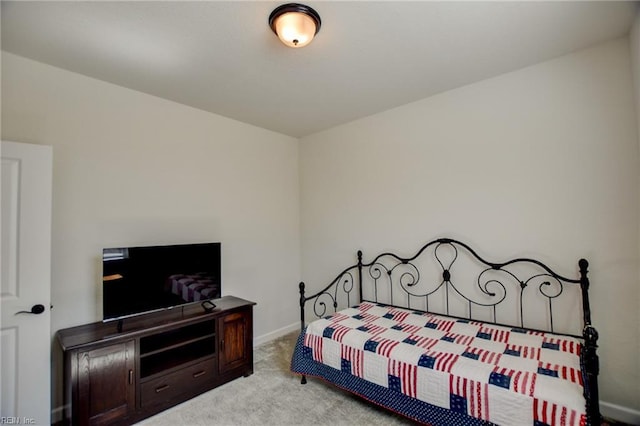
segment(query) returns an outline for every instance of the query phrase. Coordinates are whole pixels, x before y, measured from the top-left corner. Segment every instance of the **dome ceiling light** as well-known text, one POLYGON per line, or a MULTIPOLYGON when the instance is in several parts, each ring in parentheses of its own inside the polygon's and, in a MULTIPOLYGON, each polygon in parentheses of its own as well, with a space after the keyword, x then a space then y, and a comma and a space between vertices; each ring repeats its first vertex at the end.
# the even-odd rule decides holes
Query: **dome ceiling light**
POLYGON ((321 25, 321 20, 319 15, 315 10, 308 6, 296 3, 289 3, 280 6, 273 10, 269 17, 269 25, 274 32, 285 45, 295 48, 303 47, 310 43, 318 32, 321 25))

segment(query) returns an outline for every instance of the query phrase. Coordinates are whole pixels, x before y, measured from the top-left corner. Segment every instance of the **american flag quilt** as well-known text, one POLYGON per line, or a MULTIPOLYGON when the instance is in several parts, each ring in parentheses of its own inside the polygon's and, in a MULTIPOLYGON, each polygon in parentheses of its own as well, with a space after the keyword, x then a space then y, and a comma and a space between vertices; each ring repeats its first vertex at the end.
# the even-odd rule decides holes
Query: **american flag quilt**
POLYGON ((471 425, 484 424, 540 426, 547 425, 586 425, 586 407, 581 359, 582 342, 576 338, 541 332, 464 320, 367 302, 310 323, 301 335, 292 359, 291 371, 325 379, 374 402, 421 422, 434 425, 471 425))

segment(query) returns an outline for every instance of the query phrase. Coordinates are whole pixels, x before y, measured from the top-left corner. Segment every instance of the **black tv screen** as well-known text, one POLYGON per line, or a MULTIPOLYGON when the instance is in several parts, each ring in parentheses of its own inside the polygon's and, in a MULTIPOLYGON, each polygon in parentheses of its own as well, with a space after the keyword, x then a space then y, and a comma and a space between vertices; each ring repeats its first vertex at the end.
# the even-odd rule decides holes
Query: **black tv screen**
POLYGON ((107 321, 179 306, 192 303, 201 303, 207 300, 221 298, 221 243, 208 243, 158 246, 107 248, 103 249, 103 320, 107 321))

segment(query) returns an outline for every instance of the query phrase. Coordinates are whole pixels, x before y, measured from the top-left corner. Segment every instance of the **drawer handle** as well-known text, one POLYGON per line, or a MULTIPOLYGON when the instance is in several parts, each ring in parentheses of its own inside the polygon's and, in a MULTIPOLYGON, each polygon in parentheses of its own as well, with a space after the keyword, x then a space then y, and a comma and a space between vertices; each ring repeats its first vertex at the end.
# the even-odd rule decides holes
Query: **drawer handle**
POLYGON ((164 386, 161 386, 155 389, 155 392, 158 393, 159 393, 169 388, 171 386, 167 385, 162 385, 164 386))
POLYGON ((202 370, 202 371, 197 372, 193 374, 193 378, 197 378, 202 376, 206 374, 206 370, 202 370))

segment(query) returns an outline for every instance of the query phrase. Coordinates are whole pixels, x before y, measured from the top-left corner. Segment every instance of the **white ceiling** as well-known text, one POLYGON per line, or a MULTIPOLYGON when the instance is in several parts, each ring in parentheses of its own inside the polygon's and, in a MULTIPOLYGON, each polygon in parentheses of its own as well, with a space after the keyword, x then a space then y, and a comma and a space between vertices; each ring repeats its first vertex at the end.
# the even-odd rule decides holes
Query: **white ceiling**
POLYGON ((628 34, 638 2, 551 2, 317 1, 304 2, 319 12, 323 23, 317 38, 306 48, 293 49, 282 46, 266 22, 272 9, 287 1, 113 2, 1 1, 1 38, 2 50, 292 136, 300 137, 451 89, 517 69, 628 34))

